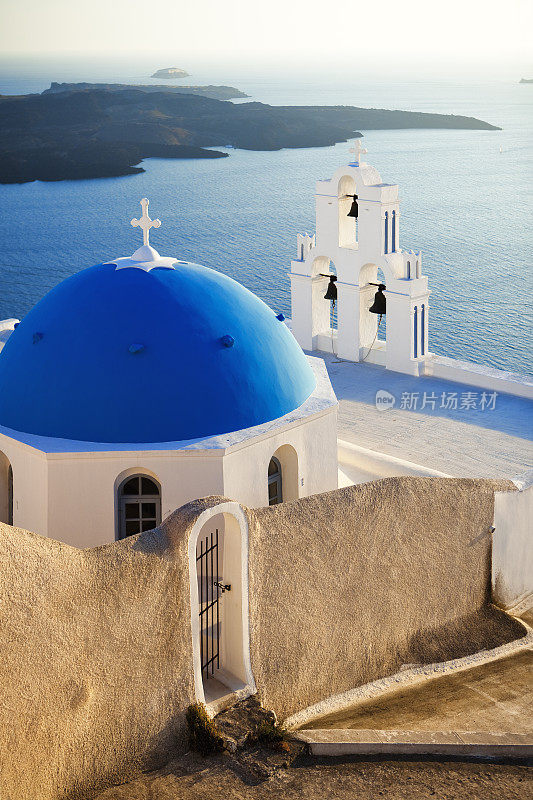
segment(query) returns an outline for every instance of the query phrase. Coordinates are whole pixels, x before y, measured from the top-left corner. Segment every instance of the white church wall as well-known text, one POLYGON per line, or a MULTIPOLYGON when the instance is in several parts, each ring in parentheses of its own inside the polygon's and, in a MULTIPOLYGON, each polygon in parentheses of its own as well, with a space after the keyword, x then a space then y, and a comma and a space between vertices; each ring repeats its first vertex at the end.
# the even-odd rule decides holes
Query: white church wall
POLYGON ((494 513, 494 528, 492 554, 492 584, 494 601, 507 611, 516 615, 533 612, 533 549, 532 545, 533 527, 533 469, 513 481, 520 491, 514 492, 495 492, 494 513))
POLYGON ((5 454, 0 451, 0 521, 5 523, 12 524, 13 520, 12 476, 12 470, 10 461, 5 454))
POLYGON ((293 499, 337 488, 336 406, 320 414, 275 428, 275 432, 230 448, 225 451, 152 451, 108 453, 49 454, 43 463, 48 465, 48 518, 40 521, 38 530, 33 525, 34 519, 28 513, 22 526, 80 548, 99 546, 115 540, 118 520, 117 495, 119 484, 128 476, 141 473, 154 477, 161 486, 162 520, 188 501, 211 495, 223 495, 252 507, 268 505, 267 469, 270 459, 279 449, 289 445, 296 451, 298 464, 297 474, 292 469, 292 482, 298 489, 291 491, 291 470, 286 472, 288 494, 286 499, 293 499))
POLYGON ((47 464, 44 454, 35 449, 10 438, 0 433, 0 450, 8 460, 11 465, 13 473, 13 525, 47 536, 48 526, 47 464))
MULTIPOLYGON (((324 299, 329 279, 316 273, 322 272, 327 273, 329 269, 328 265, 329 259, 315 256, 305 267, 308 272, 314 271, 314 277, 294 272, 290 274, 291 284, 291 310, 292 330, 293 334, 302 348, 311 351, 317 349, 317 337, 330 329, 330 303, 324 299)), ((303 267, 299 262, 297 267, 303 267)))
POLYGON ((336 353, 341 358, 357 361, 359 358, 359 342, 358 338, 354 333, 355 326, 351 323, 360 316, 361 294, 359 288, 351 284, 337 282, 338 298, 338 325, 336 353))
POLYGON ((11 510, 10 483, 10 462, 6 455, 0 451, 0 522, 10 522, 11 510))
POLYGON ((316 247, 319 252, 323 252, 334 253, 338 246, 339 241, 338 224, 338 200, 336 192, 329 181, 317 181, 316 204, 316 208, 317 220, 320 215, 322 223, 316 230, 316 247))
POLYGON ((76 547, 87 548, 115 541, 117 525, 117 478, 130 474, 144 473, 156 478, 161 486, 161 507, 163 519, 185 503, 202 496, 224 493, 222 461, 222 453, 177 455, 175 451, 161 452, 143 452, 62 454, 49 456, 49 497, 50 511, 47 535, 76 547))
POLYGON ((224 495, 252 508, 268 505, 268 488, 267 473, 270 460, 274 455, 281 461, 284 500, 293 500, 337 488, 338 473, 337 462, 337 441, 336 436, 337 416, 335 407, 312 419, 288 426, 272 435, 229 453, 224 457, 224 495), (288 446, 294 448, 297 456, 297 473, 294 467, 294 461, 284 457, 283 448, 288 446))

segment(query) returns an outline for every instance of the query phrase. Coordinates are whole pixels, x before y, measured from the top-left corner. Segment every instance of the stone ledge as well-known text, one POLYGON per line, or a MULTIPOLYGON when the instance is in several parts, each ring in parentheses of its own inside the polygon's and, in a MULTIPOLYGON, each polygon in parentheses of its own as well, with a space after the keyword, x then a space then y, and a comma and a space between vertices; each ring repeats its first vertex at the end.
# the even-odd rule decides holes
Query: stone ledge
POLYGON ((293 736, 308 745, 313 755, 330 757, 350 755, 407 755, 412 754, 487 757, 508 757, 525 759, 533 757, 533 739, 526 734, 481 732, 443 731, 366 730, 361 729, 313 729, 297 731, 293 736))

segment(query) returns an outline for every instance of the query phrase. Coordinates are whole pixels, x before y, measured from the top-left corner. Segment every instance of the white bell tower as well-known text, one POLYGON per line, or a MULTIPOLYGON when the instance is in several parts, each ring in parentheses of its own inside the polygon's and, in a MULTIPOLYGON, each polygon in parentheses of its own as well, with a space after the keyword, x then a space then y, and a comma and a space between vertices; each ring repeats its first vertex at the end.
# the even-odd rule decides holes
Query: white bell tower
POLYGON ((358 140, 350 152, 353 156, 350 164, 337 170, 331 179, 318 181, 316 185, 316 236, 298 234, 298 257, 291 262, 292 331, 299 344, 308 351, 334 352, 341 359, 381 364, 389 369, 414 375, 422 374, 421 366, 428 356, 428 304, 429 294, 427 277, 421 275, 421 252, 402 251, 399 246, 400 211, 397 185, 383 183, 378 171, 360 160, 365 151, 358 140), (378 316, 369 312, 377 289, 379 268, 383 272, 386 301, 386 342, 378 339, 378 316), (337 326, 332 325, 330 301, 324 298, 331 273, 337 277, 337 326), (356 195, 359 217, 348 216, 356 195))

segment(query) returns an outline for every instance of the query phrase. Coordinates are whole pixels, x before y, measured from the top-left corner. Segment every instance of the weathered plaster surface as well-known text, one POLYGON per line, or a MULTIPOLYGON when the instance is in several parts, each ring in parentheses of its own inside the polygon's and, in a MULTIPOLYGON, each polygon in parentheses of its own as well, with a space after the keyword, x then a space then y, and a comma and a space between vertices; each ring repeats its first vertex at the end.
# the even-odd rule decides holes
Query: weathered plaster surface
POLYGON ((66 797, 88 798, 91 792, 122 781, 163 760, 172 746, 183 741, 184 710, 194 697, 188 581, 185 511, 180 520, 138 537, 90 550, 81 550, 0 523, 0 752, 0 797, 4 800, 54 800, 66 797))
MULTIPOLYGON (((0 721, 0 797, 12 800, 53 800, 90 797, 92 791, 130 779, 165 759, 172 749, 183 744, 185 707, 195 698, 188 557, 188 538, 201 513, 222 503, 222 498, 212 497, 184 505, 154 531, 85 551, 6 525, 0 525, 0 721)), ((397 671, 404 662, 447 660, 521 636, 521 626, 504 617, 497 625, 490 616, 490 533, 494 491, 515 490, 511 482, 402 477, 351 487, 270 508, 244 510, 249 524, 250 651, 253 677, 263 702, 283 718, 320 700, 397 671)))
MULTIPOLYGON (((321 718, 339 715, 350 715, 354 710, 374 704, 378 708, 379 704, 388 702, 390 698, 405 697, 408 692, 425 691, 432 697, 432 690, 443 676, 452 681, 456 680, 461 681, 461 674, 467 673, 465 681, 473 670, 486 670, 489 675, 491 671, 491 666, 498 662, 521 657, 525 653, 528 664, 533 656, 533 631, 527 623, 520 619, 526 633, 523 637, 487 650, 481 650, 461 658, 430 664, 403 665, 400 671, 346 692, 329 698, 305 709, 286 719, 285 723, 288 728, 322 727, 321 718)), ((501 719, 509 713, 511 720, 518 712, 518 706, 509 708, 501 707, 502 715, 499 721, 492 720, 489 730, 500 730, 501 719)), ((435 729, 430 716, 426 716, 422 723, 423 710, 416 728, 435 729)), ((438 691, 433 698, 438 708, 440 704, 438 691)), ((484 694, 485 700, 491 703, 492 699, 490 695, 484 694)), ((418 712, 415 704, 411 709, 411 714, 418 712)), ((492 612, 494 621, 498 622, 498 615, 492 612)), ((447 710, 444 706, 440 710, 444 715, 447 710)), ((510 729, 517 730, 517 724, 510 729)), ((473 728, 479 729, 477 722, 473 728)))
POLYGON ((522 635, 520 627, 494 625, 483 613, 489 603, 491 534, 494 490, 514 490, 512 482, 420 477, 401 477, 361 484, 287 504, 250 511, 250 581, 252 670, 263 703, 283 718, 318 701, 398 671, 403 664, 447 660, 492 647, 522 635))

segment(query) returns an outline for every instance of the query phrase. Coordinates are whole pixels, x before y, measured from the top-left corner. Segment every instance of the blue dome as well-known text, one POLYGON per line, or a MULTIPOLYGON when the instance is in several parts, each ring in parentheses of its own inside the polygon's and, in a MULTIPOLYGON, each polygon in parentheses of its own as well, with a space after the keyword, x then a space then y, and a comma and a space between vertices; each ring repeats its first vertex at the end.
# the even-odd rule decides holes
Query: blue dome
POLYGON ((102 264, 80 271, 51 290, 21 322, 0 354, 0 424, 21 432, 84 441, 118 443, 151 443, 194 439, 235 431, 276 419, 300 406, 315 389, 315 378, 307 360, 290 331, 258 297, 227 276, 199 265, 178 262, 175 269, 155 268, 148 272, 138 268, 116 269, 115 264, 102 264))

